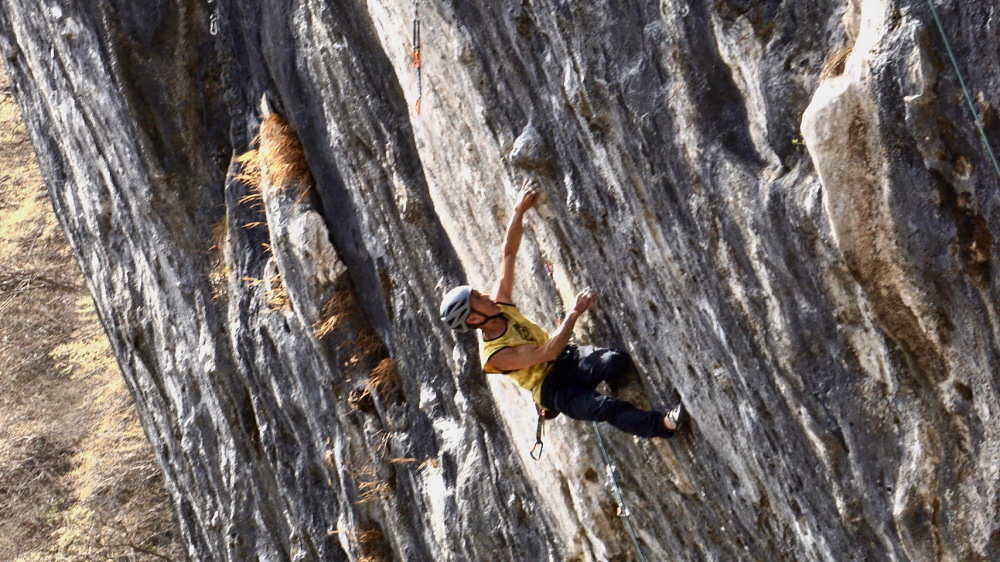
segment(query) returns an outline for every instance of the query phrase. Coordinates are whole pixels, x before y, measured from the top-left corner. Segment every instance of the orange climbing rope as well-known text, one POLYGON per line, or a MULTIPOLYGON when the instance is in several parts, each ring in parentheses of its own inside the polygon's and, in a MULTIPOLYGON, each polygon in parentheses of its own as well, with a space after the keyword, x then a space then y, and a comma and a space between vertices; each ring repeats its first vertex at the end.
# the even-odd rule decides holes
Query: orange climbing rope
POLYGON ((420 35, 419 2, 414 0, 414 8, 412 28, 413 37, 412 39, 411 56, 412 66, 416 69, 417 91, 417 98, 414 106, 416 114, 420 116, 422 97, 421 62, 420 35))

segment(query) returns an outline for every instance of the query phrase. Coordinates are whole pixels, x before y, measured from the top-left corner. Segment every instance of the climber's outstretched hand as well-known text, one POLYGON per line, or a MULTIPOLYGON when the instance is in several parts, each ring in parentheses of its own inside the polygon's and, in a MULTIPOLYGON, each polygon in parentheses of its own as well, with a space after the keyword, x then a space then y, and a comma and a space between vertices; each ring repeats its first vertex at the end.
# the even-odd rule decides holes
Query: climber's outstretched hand
POLYGON ((540 188, 536 180, 530 178, 524 180, 518 195, 518 199, 515 208, 515 212, 523 213, 530 209, 536 202, 541 192, 540 188))
POLYGON ((579 315, 588 309, 597 298, 597 294, 595 290, 589 287, 587 287, 577 295, 575 304, 573 310, 575 314, 579 315))

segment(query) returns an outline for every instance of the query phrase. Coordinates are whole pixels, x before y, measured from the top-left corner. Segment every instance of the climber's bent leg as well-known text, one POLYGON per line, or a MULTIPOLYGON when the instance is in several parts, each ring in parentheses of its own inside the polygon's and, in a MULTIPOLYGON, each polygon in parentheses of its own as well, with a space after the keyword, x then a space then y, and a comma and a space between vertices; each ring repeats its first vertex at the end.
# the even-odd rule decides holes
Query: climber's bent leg
POLYGON ((550 380, 549 376, 543 386, 542 393, 543 403, 574 419, 588 421, 605 421, 625 432, 642 437, 660 437, 667 438, 674 433, 663 426, 664 413, 640 410, 629 403, 602 395, 584 385, 558 379, 550 380))
POLYGON ((557 364, 557 370, 564 371, 572 371, 576 382, 587 386, 593 389, 602 381, 607 381, 610 388, 616 391, 619 378, 632 368, 632 362, 628 354, 622 351, 605 348, 598 348, 590 346, 571 346, 557 364))

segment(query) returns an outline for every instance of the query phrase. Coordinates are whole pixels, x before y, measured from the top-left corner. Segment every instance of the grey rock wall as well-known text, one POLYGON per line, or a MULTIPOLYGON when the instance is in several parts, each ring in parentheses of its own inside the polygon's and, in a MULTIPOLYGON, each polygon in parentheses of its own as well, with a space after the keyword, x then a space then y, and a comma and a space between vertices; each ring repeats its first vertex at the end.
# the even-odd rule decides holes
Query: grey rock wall
MULTIPOLYGON (((682 397, 695 418, 691 433, 667 442, 647 442, 605 430, 643 551, 649 560, 984 560, 998 557, 997 293, 994 234, 1000 178, 986 157, 926 2, 920 0, 575 2, 421 2, 423 109, 416 115, 416 74, 409 60, 412 2, 120 1, 4 0, 0 5, 0 45, 60 219, 72 242, 162 468, 190 554, 195 559, 601 560, 637 557, 603 479, 603 466, 590 425, 560 418, 551 425, 543 461, 529 460, 535 417, 529 398, 506 379, 482 376, 472 337, 449 334, 435 319, 439 297, 460 280, 487 287, 497 276, 499 245, 519 181, 538 176, 546 195, 527 221, 515 298, 523 310, 550 327, 577 290, 592 284, 603 296, 578 329, 579 340, 625 348, 636 360, 643 399, 660 408, 682 397), (296 131, 310 175, 288 188, 265 165, 256 188, 237 177, 267 108, 296 131), (845 46, 852 51, 819 80, 824 63, 845 46)), ((995 2, 936 3, 992 141, 997 143, 998 34, 995 2)))

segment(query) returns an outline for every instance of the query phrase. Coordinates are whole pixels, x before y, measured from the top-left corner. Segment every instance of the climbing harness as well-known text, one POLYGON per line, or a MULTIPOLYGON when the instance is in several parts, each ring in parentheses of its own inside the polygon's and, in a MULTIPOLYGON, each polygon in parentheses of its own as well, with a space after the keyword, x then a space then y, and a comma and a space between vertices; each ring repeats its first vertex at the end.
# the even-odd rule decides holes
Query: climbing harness
POLYGON ((618 505, 617 515, 624 520, 638 557, 641 562, 647 562, 643 553, 635 530, 630 518, 631 513, 626 504, 620 487, 615 476, 616 468, 612 463, 609 455, 606 449, 599 427, 598 422, 594 421, 593 425, 605 464, 605 469, 608 480, 608 485, 612 489, 618 505))
MULTIPOLYGON (((617 468, 612 462, 605 446, 598 422, 594 420, 593 426, 605 465, 608 486, 612 491, 618 506, 617 515, 624 520, 638 557, 639 562, 647 562, 643 553, 635 530, 630 518, 631 512, 624 501, 624 497, 615 475, 617 468)), ((536 447, 541 447, 541 438, 543 422, 542 411, 540 409, 536 440, 536 447)), ((543 265, 554 285, 553 270, 551 264, 547 262, 543 265)), ((556 297, 560 310, 565 310, 564 302, 556 287, 556 297)))
POLYGON ((419 2, 415 0, 414 5, 412 28, 412 35, 411 60, 416 72, 417 96, 414 107, 417 115, 420 115, 422 98, 421 56, 419 6, 419 2))
POLYGON ((983 142, 990 157, 998 176, 1000 176, 1000 164, 986 135, 983 125, 976 109, 970 92, 966 84, 955 57, 941 20, 935 7, 933 0, 928 0, 931 11, 953 67, 955 71, 964 94, 983 142))

